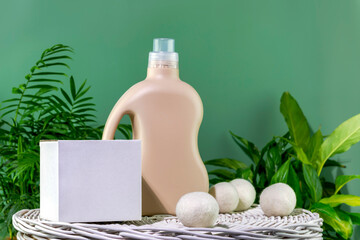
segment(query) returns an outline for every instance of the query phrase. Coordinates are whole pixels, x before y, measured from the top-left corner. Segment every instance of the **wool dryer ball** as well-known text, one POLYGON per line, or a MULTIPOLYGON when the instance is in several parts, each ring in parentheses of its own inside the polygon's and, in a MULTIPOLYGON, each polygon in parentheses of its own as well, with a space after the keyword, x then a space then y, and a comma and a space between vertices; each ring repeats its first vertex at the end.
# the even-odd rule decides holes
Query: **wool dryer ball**
POLYGON ((231 184, 227 182, 222 182, 216 184, 210 188, 209 193, 215 198, 219 205, 220 211, 220 213, 225 213, 234 211, 238 205, 239 199, 239 197, 236 188, 231 184))
POLYGON ((176 206, 176 214, 181 223, 185 226, 190 227, 212 227, 215 223, 219 214, 219 207, 217 202, 214 197, 209 194, 205 192, 192 192, 184 195, 180 198, 176 206))
POLYGON ((237 211, 241 211, 249 209, 254 202, 256 197, 256 191, 252 184, 248 181, 244 179, 235 179, 230 182, 236 189, 239 197, 239 202, 235 210, 237 211))
POLYGON ((276 183, 264 189, 260 196, 260 204, 261 208, 265 214, 265 215, 270 216, 285 216, 291 214, 294 209, 296 205, 296 195, 293 189, 289 185, 282 183, 276 183))

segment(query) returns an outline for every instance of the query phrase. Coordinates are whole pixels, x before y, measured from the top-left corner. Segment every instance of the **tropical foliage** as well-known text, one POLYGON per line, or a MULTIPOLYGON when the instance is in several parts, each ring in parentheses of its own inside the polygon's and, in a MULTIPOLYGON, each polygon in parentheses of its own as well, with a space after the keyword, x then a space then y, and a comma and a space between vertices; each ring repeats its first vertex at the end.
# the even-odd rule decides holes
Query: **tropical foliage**
POLYGON ((228 158, 208 160, 204 163, 211 168, 218 167, 214 170, 210 170, 208 174, 214 178, 210 180, 212 184, 223 181, 229 181, 235 178, 245 178, 253 183, 259 195, 267 185, 279 182, 288 183, 294 190, 297 197, 297 207, 306 208, 319 213, 324 220, 324 238, 329 239, 348 239, 352 236, 354 224, 360 224, 360 213, 352 213, 344 210, 341 205, 360 206, 360 197, 342 193, 341 188, 350 181, 360 178, 360 175, 352 175, 348 176, 342 175, 337 176, 335 180, 330 180, 321 174, 326 167, 344 168, 346 166, 331 158, 337 154, 343 153, 360 140, 360 114, 353 117, 340 124, 331 134, 325 137, 319 128, 314 134, 297 101, 286 91, 281 98, 280 110, 288 127, 288 132, 282 136, 275 136, 260 150, 251 142, 231 132, 230 133, 234 141, 249 158, 253 161, 249 166, 238 160, 228 158))
MULTIPOLYGON (((13 237, 14 230, 11 224, 11 216, 20 209, 39 208, 39 140, 94 139, 101 139, 102 126, 96 125, 93 98, 88 95, 90 87, 84 80, 78 87, 73 76, 68 76, 69 67, 68 63, 73 52, 71 47, 59 44, 44 51, 40 58, 25 77, 25 82, 12 89, 13 98, 2 101, 0 111, 0 228, 0 238, 7 236, 13 237)), ((131 133, 128 125, 121 125, 119 129, 130 139, 131 133)))

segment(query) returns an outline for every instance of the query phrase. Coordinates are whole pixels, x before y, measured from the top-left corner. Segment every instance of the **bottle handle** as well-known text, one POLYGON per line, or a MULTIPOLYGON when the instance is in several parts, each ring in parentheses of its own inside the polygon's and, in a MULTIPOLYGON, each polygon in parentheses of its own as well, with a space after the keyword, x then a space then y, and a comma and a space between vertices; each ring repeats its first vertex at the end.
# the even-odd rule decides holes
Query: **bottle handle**
POLYGON ((116 104, 113 108, 107 120, 103 131, 102 140, 112 140, 114 139, 116 130, 120 122, 124 115, 129 114, 129 112, 126 108, 126 105, 122 98, 116 103, 116 104))

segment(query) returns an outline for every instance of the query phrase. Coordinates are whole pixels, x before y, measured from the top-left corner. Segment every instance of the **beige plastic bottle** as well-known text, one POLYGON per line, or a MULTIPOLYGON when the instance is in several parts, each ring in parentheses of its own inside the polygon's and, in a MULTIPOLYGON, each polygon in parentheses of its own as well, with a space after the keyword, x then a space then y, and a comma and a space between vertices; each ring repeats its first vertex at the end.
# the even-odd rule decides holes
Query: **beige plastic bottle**
POLYGON ((167 214, 174 215, 177 202, 181 196, 188 192, 199 191, 208 192, 209 185, 207 172, 199 154, 197 141, 199 128, 203 117, 203 106, 199 95, 191 86, 179 79, 178 60, 178 55, 174 50, 174 39, 154 39, 154 49, 149 55, 149 63, 146 79, 134 85, 120 98, 110 113, 103 132, 103 140, 109 140, 114 139, 116 129, 120 121, 125 114, 130 115, 133 131, 133 139, 142 139, 142 215, 167 214))

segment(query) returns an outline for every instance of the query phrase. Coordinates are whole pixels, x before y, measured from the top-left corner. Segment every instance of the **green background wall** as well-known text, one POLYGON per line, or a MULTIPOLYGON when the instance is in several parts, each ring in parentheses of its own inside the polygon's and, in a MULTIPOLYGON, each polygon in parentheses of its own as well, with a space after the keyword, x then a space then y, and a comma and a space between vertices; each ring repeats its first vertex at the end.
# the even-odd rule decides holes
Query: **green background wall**
MULTIPOLYGON (((285 133, 286 127, 279 110, 279 100, 283 91, 289 91, 298 101, 315 131, 320 125, 323 133, 329 133, 341 122, 360 112, 360 1, 289 1, 187 0, 177 1, 155 0, 131 1, 115 0, 97 1, 91 0, 62 1, 32 0, 10 1, 0 0, 0 101, 10 97, 11 87, 19 84, 44 49, 58 43, 68 44, 74 48, 76 53, 71 63, 73 76, 79 81, 87 78, 92 87, 91 93, 95 98, 99 123, 105 123, 108 114, 119 97, 132 85, 145 78, 148 53, 152 47, 152 39, 158 37, 176 38, 176 48, 180 56, 180 76, 197 90, 202 98, 204 106, 204 118, 199 135, 199 148, 203 159, 230 157, 248 161, 232 141, 228 133, 230 129, 236 133, 251 140, 261 146, 273 136, 285 133)), ((360 174, 360 145, 356 145, 347 153, 342 155, 341 160, 348 165, 345 174, 360 174)), ((348 191, 360 195, 360 180, 348 184, 348 191)))

